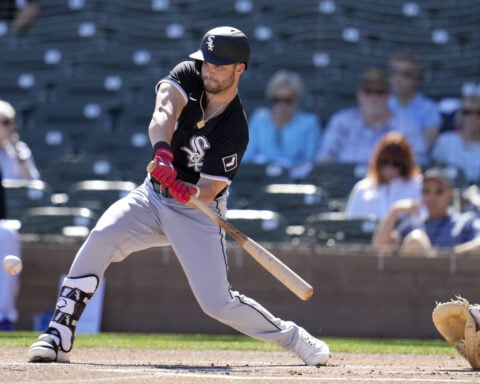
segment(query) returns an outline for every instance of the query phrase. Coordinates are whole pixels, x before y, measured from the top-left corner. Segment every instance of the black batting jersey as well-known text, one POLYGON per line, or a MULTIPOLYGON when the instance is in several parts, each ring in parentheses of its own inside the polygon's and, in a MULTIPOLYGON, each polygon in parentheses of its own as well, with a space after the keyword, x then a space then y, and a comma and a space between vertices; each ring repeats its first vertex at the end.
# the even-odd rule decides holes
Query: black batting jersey
POLYGON ((161 82, 169 82, 182 92, 187 102, 177 122, 171 144, 174 155, 174 166, 178 173, 178 179, 196 184, 200 176, 225 181, 229 186, 233 179, 248 144, 249 137, 247 119, 238 93, 222 113, 208 120, 203 128, 197 128, 197 124, 203 117, 200 101, 202 99, 204 110, 206 106, 206 97, 202 95, 205 90, 201 76, 195 66, 195 62, 191 61, 180 62, 166 77, 160 80, 156 87, 157 91, 161 82))

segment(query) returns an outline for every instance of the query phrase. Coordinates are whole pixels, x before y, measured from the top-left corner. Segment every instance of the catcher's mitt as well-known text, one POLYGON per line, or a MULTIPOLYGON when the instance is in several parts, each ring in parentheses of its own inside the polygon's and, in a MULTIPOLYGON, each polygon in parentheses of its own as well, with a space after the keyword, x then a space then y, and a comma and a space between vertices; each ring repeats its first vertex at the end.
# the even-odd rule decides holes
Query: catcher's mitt
POLYGON ((469 363, 475 369, 480 369, 480 331, 477 331, 477 325, 474 318, 470 312, 470 303, 465 299, 458 296, 457 298, 445 303, 437 303, 432 315, 432 319, 435 326, 439 332, 451 346, 453 346, 469 363))

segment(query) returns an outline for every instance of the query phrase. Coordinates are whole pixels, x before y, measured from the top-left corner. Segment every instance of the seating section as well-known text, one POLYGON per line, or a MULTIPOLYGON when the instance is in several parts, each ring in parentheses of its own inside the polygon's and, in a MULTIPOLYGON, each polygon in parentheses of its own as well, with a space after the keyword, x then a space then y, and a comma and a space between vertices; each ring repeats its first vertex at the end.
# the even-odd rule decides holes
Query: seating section
POLYGON ((278 212, 269 210, 241 209, 242 210, 231 209, 227 211, 226 219, 233 225, 246 235, 258 242, 285 242, 289 240, 289 237, 287 231, 288 220, 284 215, 278 212))
MULTIPOLYGON (((155 96, 154 85, 178 62, 187 59, 188 53, 197 49, 200 39, 209 27, 220 24, 237 26, 249 35, 252 47, 252 60, 238 87, 248 116, 257 106, 265 104, 264 91, 268 79, 275 70, 286 67, 300 72, 306 80, 304 106, 318 113, 323 125, 337 109, 353 104, 358 75, 368 66, 385 64, 392 50, 408 45, 422 53, 427 63, 424 92, 439 100, 454 96, 465 81, 478 81, 480 2, 425 1, 396 3, 384 0, 346 1, 324 0, 277 1, 253 0, 208 1, 116 0, 49 0, 42 3, 41 15, 26 33, 17 36, 5 22, 0 24, 0 98, 11 101, 18 113, 19 135, 31 147, 45 184, 44 189, 38 186, 7 187, 10 218, 19 217, 27 208, 51 203, 51 197, 65 208, 90 207, 96 214, 114 199, 142 182, 145 177, 145 167, 152 155, 147 130, 153 111, 155 96)), ((297 235, 315 226, 304 222, 309 215, 342 212, 352 186, 366 173, 366 167, 336 164, 316 166, 306 180, 295 186, 282 167, 242 164, 230 189, 229 207, 234 210, 270 211, 282 216, 279 231, 297 235)), ((323 242, 328 236, 341 237, 328 229, 330 224, 340 226, 346 225, 342 219, 323 222, 324 232, 314 228, 316 241, 323 242)), ((264 218, 256 221, 259 237, 268 232, 261 229, 264 218)), ((250 220, 230 217, 242 227, 250 220)))
POLYGON ((133 182, 125 181, 90 180, 89 180, 72 183, 68 188, 66 192, 68 200, 64 203, 68 206, 75 207, 86 207, 92 210, 99 216, 112 204, 119 199, 124 197, 130 192, 135 189, 137 185, 133 182))
POLYGON ((43 181, 38 180, 30 181, 7 179, 3 179, 2 183, 4 188, 6 200, 7 214, 8 219, 19 220, 29 208, 52 205, 52 200, 51 199, 53 192, 52 188, 48 184, 43 181))
POLYGON ((95 224, 97 217, 93 211, 85 207, 68 207, 47 206, 43 207, 36 207, 27 209, 20 219, 22 225, 19 233, 27 234, 48 235, 59 235, 85 237, 95 224))

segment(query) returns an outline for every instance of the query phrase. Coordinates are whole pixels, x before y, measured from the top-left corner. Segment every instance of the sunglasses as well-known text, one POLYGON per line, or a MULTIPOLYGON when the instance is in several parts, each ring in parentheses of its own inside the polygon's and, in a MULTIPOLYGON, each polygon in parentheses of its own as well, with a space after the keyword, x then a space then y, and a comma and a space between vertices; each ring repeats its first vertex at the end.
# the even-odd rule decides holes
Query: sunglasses
POLYGON ((480 116, 480 110, 466 109, 462 109, 461 113, 462 113, 463 116, 468 116, 475 115, 480 116))
POLYGON ((425 195, 433 194, 437 196, 438 196, 442 195, 445 191, 445 189, 441 188, 429 189, 431 188, 423 188, 422 190, 422 194, 425 195))
POLYGON ((367 95, 385 95, 388 93, 386 89, 365 88, 364 88, 362 88, 362 92, 367 95))
POLYGON ((291 104, 295 102, 295 98, 291 97, 275 97, 271 98, 271 103, 274 104, 291 104))
POLYGON ((382 160, 379 162, 381 166, 388 166, 400 169, 404 167, 404 164, 398 161, 392 160, 382 160))
POLYGON ((413 79, 417 77, 416 73, 413 71, 406 70, 402 71, 403 70, 390 69, 389 72, 389 74, 391 77, 398 76, 410 79, 413 79))
POLYGON ((1 121, 0 119, 0 124, 7 126, 11 125, 12 123, 13 125, 13 120, 9 119, 2 119, 1 121))

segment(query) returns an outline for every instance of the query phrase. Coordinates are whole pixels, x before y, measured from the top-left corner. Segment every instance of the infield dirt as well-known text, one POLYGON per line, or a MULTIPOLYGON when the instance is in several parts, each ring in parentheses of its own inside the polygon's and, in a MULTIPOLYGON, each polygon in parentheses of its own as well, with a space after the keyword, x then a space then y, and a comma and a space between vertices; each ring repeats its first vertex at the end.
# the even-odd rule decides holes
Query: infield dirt
POLYGON ((159 350, 78 348, 73 352, 71 364, 49 364, 27 363, 27 348, 0 347, 0 383, 28 383, 63 384, 86 383, 98 384, 141 383, 195 384, 214 383, 277 383, 350 383, 354 384, 363 383, 480 383, 480 372, 472 371, 465 360, 459 356, 387 355, 366 354, 334 353, 326 367, 306 367, 293 355, 283 352, 199 350, 192 351, 178 350, 159 350))

